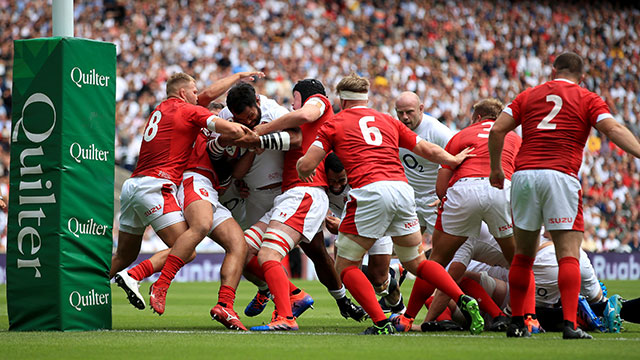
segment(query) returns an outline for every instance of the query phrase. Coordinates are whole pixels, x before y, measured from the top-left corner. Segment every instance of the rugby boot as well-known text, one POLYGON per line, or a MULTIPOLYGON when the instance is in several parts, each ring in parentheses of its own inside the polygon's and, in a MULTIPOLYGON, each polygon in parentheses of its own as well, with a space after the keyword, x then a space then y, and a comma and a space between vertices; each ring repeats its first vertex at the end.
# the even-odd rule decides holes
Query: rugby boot
POLYGON ((395 328, 390 321, 386 320, 383 324, 379 325, 374 324, 374 325, 368 328, 363 332, 362 331, 361 335, 387 335, 394 334, 395 332, 395 328))
POLYGON ((156 286, 153 283, 150 288, 150 305, 153 311, 154 312, 160 315, 164 314, 165 309, 165 305, 167 292, 168 288, 166 287, 156 286))
POLYGON ((340 310, 341 315, 346 319, 351 318, 359 322, 360 322, 367 318, 367 314, 363 308, 359 306, 354 304, 349 298, 345 296, 345 297, 336 300, 338 306, 340 310))
POLYGON ((262 313, 270 299, 271 295, 267 290, 265 294, 259 290, 254 297, 246 307, 244 311, 245 315, 249 317, 257 316, 262 313))
POLYGON ((117 285, 124 290, 131 305, 141 310, 146 307, 145 301, 139 291, 140 282, 132 278, 127 272, 127 270, 122 270, 115 275, 114 280, 117 285))
POLYGON ((292 313, 295 318, 297 318, 308 309, 313 307, 314 301, 312 297, 302 290, 300 289, 299 293, 294 295, 290 295, 290 299, 291 303, 292 313))
POLYGON ((269 324, 260 326, 255 326, 250 328, 251 331, 297 331, 299 328, 295 320, 295 318, 289 319, 281 316, 277 316, 277 318, 269 324))
POLYGON ((213 320, 215 320, 219 322, 229 329, 234 330, 238 330, 247 331, 246 327, 242 323, 239 319, 238 315, 232 308, 224 307, 218 304, 210 310, 210 314, 213 320))
POLYGON ((482 333, 484 329, 484 320, 479 310, 479 305, 475 299, 467 295, 462 295, 459 299, 457 304, 463 313, 469 324, 469 330, 472 335, 476 335, 482 333))
POLYGON ((563 330, 563 339, 593 339, 593 337, 585 332, 581 329, 579 327, 574 329, 574 327, 572 323, 565 322, 565 324, 563 330))
POLYGON ((620 312, 622 307, 622 300, 619 295, 615 294, 608 299, 606 306, 604 311, 603 318, 604 325, 607 331, 611 333, 619 333, 621 329, 622 320, 620 316, 620 312))
POLYGON ((545 333, 545 331, 541 326, 537 318, 533 318, 531 315, 527 315, 525 319, 524 320, 525 325, 530 334, 534 334, 545 333))
POLYGON ((408 332, 411 328, 414 320, 413 318, 409 318, 402 314, 398 314, 394 313, 389 318, 390 321, 398 332, 408 332))
POLYGON ((601 320, 594 313, 586 299, 580 294, 578 302, 578 318, 577 316, 578 325, 584 330, 597 330, 605 333, 606 329, 601 320))

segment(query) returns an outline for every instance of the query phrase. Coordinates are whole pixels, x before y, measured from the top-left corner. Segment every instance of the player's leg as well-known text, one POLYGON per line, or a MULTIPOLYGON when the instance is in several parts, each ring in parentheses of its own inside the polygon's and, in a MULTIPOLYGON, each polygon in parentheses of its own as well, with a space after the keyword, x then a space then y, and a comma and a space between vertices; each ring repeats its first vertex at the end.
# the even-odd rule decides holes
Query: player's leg
POLYGON ((369 280, 359 268, 364 255, 373 244, 375 242, 375 238, 367 238, 353 234, 347 234, 340 232, 336 241, 336 245, 338 250, 335 266, 338 273, 340 273, 342 281, 345 286, 367 313, 373 322, 373 326, 365 331, 364 334, 386 334, 393 333, 394 329, 385 315, 377 300, 374 289, 369 280))
POLYGON ((329 292, 336 301, 340 310, 341 315, 346 318, 350 317, 357 321, 363 320, 367 313, 359 306, 353 304, 346 294, 346 289, 342 283, 335 268, 335 262, 329 255, 324 244, 324 237, 323 232, 318 232, 310 243, 302 242, 299 244, 302 249, 314 264, 318 278, 323 285, 327 288, 329 292))
POLYGON ((392 242, 389 237, 389 249, 388 253, 381 253, 373 251, 373 248, 377 246, 379 239, 369 251, 369 260, 367 272, 367 276, 372 284, 377 296, 381 297, 380 303, 384 310, 396 313, 403 313, 405 309, 402 296, 398 282, 399 273, 396 277, 395 270, 390 270, 390 265, 392 249, 392 242))
POLYGON ((142 234, 132 234, 122 231, 118 231, 118 241, 116 251, 112 258, 111 263, 110 278, 127 267, 135 261, 139 253, 143 236, 142 234))
POLYGON ((238 316, 233 307, 235 299, 237 287, 241 278, 248 249, 244 239, 244 235, 242 230, 235 220, 232 218, 231 213, 220 205, 216 208, 213 230, 209 235, 224 248, 226 254, 220 270, 221 284, 218 295, 218 302, 210 311, 212 318, 220 322, 228 328, 236 330, 247 330, 245 326, 241 323, 238 316))

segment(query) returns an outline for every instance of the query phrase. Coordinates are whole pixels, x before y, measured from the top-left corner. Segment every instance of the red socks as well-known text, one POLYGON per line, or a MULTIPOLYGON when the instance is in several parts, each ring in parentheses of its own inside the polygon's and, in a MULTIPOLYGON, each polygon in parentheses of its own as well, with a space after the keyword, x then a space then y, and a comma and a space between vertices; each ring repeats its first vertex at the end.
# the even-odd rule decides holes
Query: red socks
POLYGON ((558 285, 561 296, 562 307, 564 320, 572 322, 575 330, 576 324, 578 301, 581 283, 580 267, 578 259, 567 256, 558 260, 559 267, 558 276, 558 285))
POLYGON ((463 293, 459 287, 442 265, 434 261, 429 260, 425 260, 420 263, 417 272, 417 276, 429 282, 433 286, 446 294, 456 302, 463 293))
MULTIPOLYGON (((533 278, 533 273, 532 268, 534 260, 535 259, 521 254, 516 254, 512 262, 509 272, 510 302, 511 306, 512 316, 518 316, 523 317, 525 312, 525 307, 528 297, 532 297, 535 305, 535 281, 533 287, 534 291, 530 292, 531 288, 530 284, 533 278)), ((528 299, 529 303, 532 299, 528 299)))
POLYGON ((259 264, 257 258, 257 256, 255 256, 246 264, 245 268, 255 276, 261 280, 265 281, 265 279, 263 269, 259 264))
POLYGON ((293 317, 290 300, 290 283, 280 262, 271 260, 263 263, 262 268, 266 282, 267 282, 270 291, 273 296, 273 300, 279 315, 286 317, 293 317))
POLYGON ((504 314, 496 304, 490 296, 480 284, 472 279, 464 277, 460 283, 460 286, 464 293, 474 298, 478 301, 479 306, 481 310, 487 313, 493 318, 500 316, 504 314))
POLYGON ((431 295, 435 289, 431 284, 424 280, 420 278, 416 278, 407 305, 405 313, 405 316, 411 318, 415 318, 426 301, 431 295))
POLYGON ((235 293, 236 293, 235 289, 231 287, 226 285, 222 285, 219 290, 218 297, 218 303, 225 307, 233 308, 235 297, 235 293))
POLYGON ((362 271, 355 266, 350 266, 341 271, 341 278, 344 285, 367 313, 375 324, 387 318, 386 317, 378 303, 373 287, 362 271))
POLYGON ((134 279, 140 281, 152 275, 154 272, 153 266, 150 260, 147 259, 142 262, 126 272, 134 279))
POLYGON ((185 264, 183 260, 176 256, 170 254, 168 256, 164 266, 163 265, 162 271, 160 277, 153 286, 164 287, 169 287, 171 282, 174 278, 176 274, 185 264))

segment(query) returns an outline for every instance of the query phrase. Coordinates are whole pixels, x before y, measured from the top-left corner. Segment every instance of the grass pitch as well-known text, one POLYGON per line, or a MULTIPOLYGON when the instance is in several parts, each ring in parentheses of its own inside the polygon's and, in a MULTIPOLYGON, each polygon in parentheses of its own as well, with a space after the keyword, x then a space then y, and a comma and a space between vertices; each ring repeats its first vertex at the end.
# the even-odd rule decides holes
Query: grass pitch
MULTIPOLYGON (((313 296, 316 302, 315 309, 306 311, 298 321, 301 331, 288 333, 241 333, 227 330, 220 324, 210 319, 209 310, 215 303, 219 283, 175 283, 169 290, 166 312, 161 318, 148 310, 140 311, 129 305, 122 290, 113 285, 113 330, 88 332, 8 332, 8 320, 6 304, 6 286, 0 286, 0 359, 112 359, 116 358, 159 359, 291 359, 411 359, 418 358, 441 359, 548 359, 552 358, 573 359, 640 359, 640 325, 624 322, 625 330, 619 334, 604 334, 592 332, 594 341, 562 341, 560 333, 540 334, 528 339, 507 339, 504 333, 485 333, 474 337, 465 332, 429 333, 411 333, 388 336, 362 336, 356 335, 370 325, 370 321, 360 323, 342 318, 333 299, 319 282, 295 281, 295 283, 313 296)), ((253 318, 242 317, 244 308, 255 293, 255 287, 244 280, 238 289, 236 309, 247 328, 269 322, 273 304, 269 305, 263 314, 253 318)), ((626 298, 640 297, 640 281, 608 281, 609 294, 619 293, 626 298)), ((413 282, 408 281, 401 287, 407 299, 413 282)), ((141 290, 145 293, 150 283, 144 283, 141 290)), ((424 309, 417 318, 424 319, 424 309)))

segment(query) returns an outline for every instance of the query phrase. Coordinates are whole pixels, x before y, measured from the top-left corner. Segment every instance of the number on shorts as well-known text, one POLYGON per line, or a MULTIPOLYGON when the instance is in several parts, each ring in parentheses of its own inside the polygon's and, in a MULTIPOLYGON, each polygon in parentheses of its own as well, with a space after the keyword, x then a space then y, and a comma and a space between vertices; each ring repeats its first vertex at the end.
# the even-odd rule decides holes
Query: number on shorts
POLYGON ((144 140, 147 142, 151 141, 157 135, 158 129, 158 124, 160 121, 162 116, 160 111, 155 111, 152 115, 150 119, 147 127, 144 132, 144 140))
POLYGON ((359 121, 359 125, 364 139, 367 144, 371 145, 378 146, 382 144, 382 135, 380 131, 377 127, 372 126, 368 128, 367 123, 370 122, 375 121, 375 116, 364 116, 359 121))
POLYGON ((477 135, 478 137, 483 138, 487 138, 489 137, 489 133, 491 129, 495 122, 489 122, 483 124, 482 132, 477 135))
POLYGON ((538 124, 537 128, 542 129, 551 130, 556 129, 556 124, 551 124, 550 121, 554 119, 554 118, 560 111, 562 107, 563 103, 562 98, 556 95, 549 95, 545 98, 547 102, 553 102, 554 106, 550 113, 538 124))

